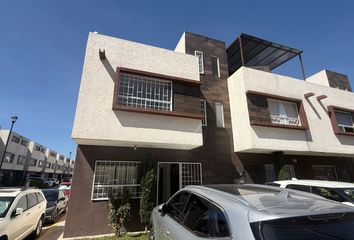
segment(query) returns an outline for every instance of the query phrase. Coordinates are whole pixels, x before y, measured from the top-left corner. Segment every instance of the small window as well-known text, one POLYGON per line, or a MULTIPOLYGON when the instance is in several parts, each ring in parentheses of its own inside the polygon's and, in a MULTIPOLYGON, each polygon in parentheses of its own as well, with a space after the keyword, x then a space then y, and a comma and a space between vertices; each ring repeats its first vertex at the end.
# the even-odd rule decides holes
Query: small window
POLYGON ((36 166, 37 164, 37 160, 32 158, 29 160, 29 166, 36 166))
POLYGON ((50 156, 55 157, 57 156, 57 153, 53 152, 50 152, 49 156, 50 154, 50 156))
POLYGON ((28 207, 27 200, 26 196, 22 196, 17 203, 16 208, 22 208, 24 212, 26 210, 27 210, 28 207))
POLYGON ((17 164, 21 165, 25 165, 26 161, 26 156, 23 156, 19 155, 18 157, 17 164))
POLYGON ((16 136, 13 135, 11 139, 12 142, 16 143, 20 143, 20 138, 16 136))
POLYGON ((37 197, 35 193, 29 193, 31 194, 27 194, 28 208, 30 208, 34 206, 38 203, 37 197))
POLYGON ((310 194, 311 190, 310 186, 307 186, 295 184, 290 184, 285 187, 287 188, 301 191, 308 192, 309 192, 310 194))
POLYGON ((46 150, 45 148, 41 148, 40 150, 43 154, 44 152, 45 154, 46 150))
POLYGON ((44 161, 40 160, 38 162, 38 167, 42 167, 43 166, 43 162, 44 161))
POLYGON ((44 199, 43 195, 41 193, 37 192, 36 194, 37 196, 38 202, 42 202, 44 199))
POLYGON ((207 103, 205 99, 201 99, 201 113, 203 116, 202 122, 202 126, 207 126, 207 114, 206 107, 207 103))
POLYGON ((28 143, 28 141, 24 139, 22 139, 20 143, 22 145, 27 147, 28 143))
POLYGON ((4 162, 8 163, 12 163, 14 161, 15 155, 15 154, 8 152, 5 153, 4 162))
POLYGON ((213 58, 212 56, 212 64, 213 72, 213 76, 220 78, 220 69, 219 62, 219 58, 214 56, 213 58))
POLYGON ((170 207, 169 215, 177 221, 182 222, 185 214, 184 209, 187 201, 190 194, 188 192, 182 191, 177 194, 168 202, 168 206, 170 207))
POLYGON ((354 127, 352 118, 350 113, 346 112, 343 112, 335 111, 336 118, 338 127, 341 131, 345 132, 349 132, 353 133, 354 131, 354 127))
POLYGON ((196 56, 198 57, 199 65, 199 72, 200 74, 204 74, 204 67, 203 56, 203 52, 201 51, 197 51, 196 49, 195 53, 195 57, 196 56))
POLYGON ((216 121, 216 126, 222 128, 224 127, 224 121, 223 104, 220 102, 215 102, 216 121))
POLYGON ((322 187, 318 187, 312 186, 312 193, 316 194, 328 199, 339 202, 344 202, 346 201, 343 197, 333 190, 329 188, 322 187))
POLYGON ((184 219, 184 225, 196 235, 202 237, 211 237, 215 238, 219 237, 221 238, 229 236, 229 230, 226 217, 221 209, 204 199, 193 194, 192 193, 185 208, 186 213, 184 219))
POLYGON ((51 163, 50 162, 46 162, 46 168, 51 168, 51 163))
POLYGON ((298 111, 296 103, 283 101, 276 100, 272 99, 268 99, 269 112, 271 120, 272 123, 277 124, 288 125, 297 126, 301 126, 301 123, 299 118, 298 111))
POLYGON ((35 145, 37 146, 35 146, 35 151, 40 151, 41 150, 40 146, 35 145))

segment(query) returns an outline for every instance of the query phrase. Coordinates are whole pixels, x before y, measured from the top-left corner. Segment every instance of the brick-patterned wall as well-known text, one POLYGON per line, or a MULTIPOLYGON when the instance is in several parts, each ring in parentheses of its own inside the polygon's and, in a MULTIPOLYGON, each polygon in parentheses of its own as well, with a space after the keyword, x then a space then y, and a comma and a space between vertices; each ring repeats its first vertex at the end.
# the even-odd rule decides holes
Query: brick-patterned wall
POLYGON ((269 113, 269 109, 268 104, 267 97, 265 96, 253 94, 247 94, 247 98, 248 108, 250 120, 251 122, 253 121, 265 123, 270 123, 271 121, 269 113))

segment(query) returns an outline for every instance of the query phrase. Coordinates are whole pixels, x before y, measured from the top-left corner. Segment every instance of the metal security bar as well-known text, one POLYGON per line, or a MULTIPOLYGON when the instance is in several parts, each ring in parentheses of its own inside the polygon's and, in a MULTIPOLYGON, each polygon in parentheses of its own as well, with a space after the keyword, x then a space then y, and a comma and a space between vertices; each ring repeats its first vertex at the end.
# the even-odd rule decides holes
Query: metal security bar
POLYGON ((140 162, 133 162, 111 161, 96 161, 94 176, 92 194, 92 200, 107 200, 110 195, 117 197, 123 190, 126 187, 130 193, 132 198, 138 198, 140 195, 140 185, 138 182, 138 171, 140 162))
POLYGON ((182 188, 189 185, 202 185, 202 180, 201 163, 181 163, 180 166, 180 172, 181 178, 180 176, 181 186, 182 188))
POLYGON ((144 76, 122 72, 121 71, 120 76, 118 96, 118 104, 131 107, 145 108, 161 110, 165 110, 172 111, 172 82, 170 81, 144 76))
POLYGON ((300 123, 299 118, 296 118, 284 116, 270 115, 272 123, 279 124, 289 125, 294 126, 300 126, 300 123))

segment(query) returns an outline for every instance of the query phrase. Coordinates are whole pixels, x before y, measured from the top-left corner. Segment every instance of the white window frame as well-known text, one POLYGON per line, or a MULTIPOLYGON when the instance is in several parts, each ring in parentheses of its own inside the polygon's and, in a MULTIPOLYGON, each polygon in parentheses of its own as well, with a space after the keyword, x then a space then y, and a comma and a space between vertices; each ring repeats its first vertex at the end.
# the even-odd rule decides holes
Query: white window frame
POLYGON ((173 111, 173 85, 172 81, 136 74, 121 72, 119 78, 118 95, 117 103, 120 105, 137 108, 150 109, 170 111, 173 111), (160 107, 158 106, 157 108, 151 105, 151 103, 159 105, 160 104, 168 104, 170 108, 160 107), (143 89, 143 85, 138 83, 145 82, 150 83, 150 87, 148 89, 148 84, 145 84, 145 89, 143 89), (128 81, 128 86, 123 86, 122 83, 123 80, 128 81), (120 89, 123 88, 124 95, 120 94, 120 89), (165 91, 165 86, 169 87, 169 91, 165 91), (163 99, 166 95, 170 97, 166 100, 163 99), (125 77, 131 78, 129 79, 131 80, 121 79, 125 77), (122 102, 120 99, 126 100, 126 102, 122 102), (155 85, 154 89, 153 90, 152 85, 155 85), (152 96, 152 92, 154 92, 154 96, 152 96), (146 104, 150 101, 150 105, 146 104), (134 95, 135 91, 138 94, 134 95), (160 99, 155 99, 157 97, 160 99))
POLYGON ((285 125, 294 126, 301 126, 301 121, 297 105, 295 102, 287 101, 280 100, 271 98, 267 98, 268 104, 269 107, 269 101, 278 102, 283 103, 290 104, 294 105, 297 113, 297 117, 296 120, 297 124, 296 125, 292 124, 280 123, 273 122, 272 117, 278 117, 292 119, 291 117, 285 117, 281 116, 273 115, 269 112, 270 117, 273 124, 285 125))
POLYGON ((198 57, 198 71, 200 74, 204 74, 204 55, 202 51, 196 50, 195 49, 194 55, 198 57), (198 55, 199 54, 201 55, 198 55))
POLYGON ((340 113, 349 115, 350 118, 352 123, 352 126, 346 125, 338 124, 338 122, 337 122, 337 126, 341 128, 342 128, 343 132, 348 132, 344 130, 346 129, 344 128, 352 128, 354 131, 354 123, 350 112, 347 112, 338 110, 334 110, 335 115, 336 119, 336 121, 337 121, 336 112, 339 112, 340 113))
MULTIPOLYGON (((133 163, 137 164, 137 162, 140 166, 141 162, 142 161, 121 161, 103 160, 96 160, 95 163, 94 173, 92 181, 92 185, 91 198, 92 201, 96 201, 109 200, 109 198, 108 197, 102 198, 94 198, 94 190, 95 184, 96 170, 97 164, 98 162, 111 163, 133 163)), ((141 184, 139 183, 135 184, 122 184, 116 185, 118 184, 111 185, 107 185, 105 186, 109 186, 114 187, 112 186, 119 187, 139 187, 140 189, 141 184)), ((140 192, 139 192, 138 196, 133 196, 130 198, 138 199, 136 198, 140 198, 140 192)))
POLYGON ((217 77, 220 78, 220 68, 219 57, 215 56, 212 57, 215 58, 216 58, 217 68, 217 77))
POLYGON ((215 101, 215 110, 216 122, 216 126, 220 128, 224 128, 225 126, 224 116, 223 103, 219 101, 215 101), (218 117, 217 110, 218 104, 221 108, 221 114, 220 118, 221 118, 222 123, 221 127, 219 124, 218 126, 218 117))
POLYGON ((201 111, 203 115, 202 124, 202 126, 207 126, 207 114, 206 107, 207 103, 206 99, 201 99, 201 111))

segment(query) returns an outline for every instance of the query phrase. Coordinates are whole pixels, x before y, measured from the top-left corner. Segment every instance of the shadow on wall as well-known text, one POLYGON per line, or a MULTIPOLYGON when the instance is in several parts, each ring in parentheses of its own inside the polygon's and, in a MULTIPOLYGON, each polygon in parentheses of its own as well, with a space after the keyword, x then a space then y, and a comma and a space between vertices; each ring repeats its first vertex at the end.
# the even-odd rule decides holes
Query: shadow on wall
POLYGON ((278 140, 297 141, 311 141, 312 143, 312 136, 310 130, 305 130, 307 131, 294 129, 277 128, 273 128, 258 126, 252 126, 253 131, 254 131, 258 138, 263 139, 274 139, 278 140))
POLYGON ((167 130, 187 132, 196 133, 202 133, 202 128, 200 120, 195 120, 178 118, 167 116, 161 116, 149 114, 141 113, 136 113, 123 111, 119 111, 115 110, 114 113, 117 119, 123 127, 144 128, 150 129, 167 130))
POLYGON ((311 108, 318 118, 318 119, 322 119, 320 115, 314 106, 308 98, 306 98, 306 100, 308 104, 311 108))
POLYGON ((102 60, 101 61, 106 70, 110 76, 113 82, 114 82, 116 77, 116 73, 114 69, 110 63, 107 58, 102 60))

